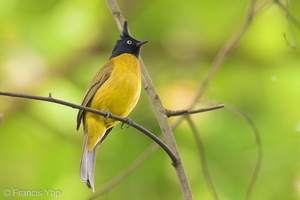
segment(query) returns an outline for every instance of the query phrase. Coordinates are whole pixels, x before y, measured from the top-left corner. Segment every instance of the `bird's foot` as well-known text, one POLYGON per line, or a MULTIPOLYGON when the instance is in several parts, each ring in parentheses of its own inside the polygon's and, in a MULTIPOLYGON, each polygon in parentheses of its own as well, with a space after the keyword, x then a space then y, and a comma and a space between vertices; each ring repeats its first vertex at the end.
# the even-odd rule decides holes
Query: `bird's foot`
MULTIPOLYGON (((124 128, 128 128, 134 124, 133 120, 132 120, 129 118, 123 118, 127 120, 127 123, 126 124, 128 125, 124 128)), ((121 127, 122 130, 123 128, 123 127, 125 123, 125 122, 122 122, 121 127)))
POLYGON ((111 114, 112 113, 106 110, 102 111, 107 114, 105 115, 107 116, 103 117, 102 121, 104 124, 105 120, 107 120, 109 117, 110 119, 111 114))

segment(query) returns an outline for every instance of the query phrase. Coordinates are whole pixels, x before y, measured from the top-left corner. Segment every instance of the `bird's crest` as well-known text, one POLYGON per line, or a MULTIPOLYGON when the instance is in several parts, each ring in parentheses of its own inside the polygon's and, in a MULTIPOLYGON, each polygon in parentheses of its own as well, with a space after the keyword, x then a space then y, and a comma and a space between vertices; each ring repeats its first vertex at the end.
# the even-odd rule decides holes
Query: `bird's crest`
POLYGON ((120 35, 121 39, 128 38, 128 37, 131 38, 131 37, 128 30, 127 22, 125 19, 123 27, 122 34, 120 35))

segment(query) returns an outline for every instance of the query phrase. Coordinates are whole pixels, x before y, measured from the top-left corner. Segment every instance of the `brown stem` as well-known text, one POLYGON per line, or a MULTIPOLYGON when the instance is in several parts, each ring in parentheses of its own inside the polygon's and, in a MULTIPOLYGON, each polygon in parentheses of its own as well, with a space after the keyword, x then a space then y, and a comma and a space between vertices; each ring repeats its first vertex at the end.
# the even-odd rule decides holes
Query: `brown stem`
MULTIPOLYGON (((167 144, 170 148, 175 154, 178 160, 175 164, 173 161, 173 166, 174 166, 177 174, 184 198, 186 200, 193 200, 191 189, 189 183, 183 164, 181 160, 178 148, 173 134, 172 129, 168 121, 167 112, 162 103, 156 91, 149 75, 147 71, 141 58, 140 57, 141 70, 143 79, 142 79, 144 87, 155 112, 157 119, 167 144)), ((123 16, 116 1, 114 0, 107 0, 107 3, 116 22, 120 31, 120 24, 122 24, 124 20, 123 16)))
POLYGON ((226 105, 223 104, 220 104, 215 106, 204 108, 203 108, 195 110, 190 110, 186 109, 180 110, 168 110, 167 108, 167 116, 170 117, 186 115, 196 114, 198 113, 210 111, 222 108, 226 105))
MULTIPOLYGON (((6 92, 0 91, 0 95, 7 96, 23 98, 37 100, 50 102, 63 105, 74 108, 86 111, 86 112, 90 112, 107 117, 107 113, 87 107, 82 106, 68 102, 53 98, 50 92, 48 97, 46 97, 31 95, 16 93, 6 92)), ((112 114, 110 114, 108 118, 114 119, 127 124, 135 128, 146 135, 154 141, 165 150, 165 151, 169 156, 173 162, 173 163, 177 163, 179 159, 177 157, 167 145, 160 139, 155 135, 143 127, 138 124, 137 124, 130 120, 130 122, 127 118, 123 118, 112 114)))

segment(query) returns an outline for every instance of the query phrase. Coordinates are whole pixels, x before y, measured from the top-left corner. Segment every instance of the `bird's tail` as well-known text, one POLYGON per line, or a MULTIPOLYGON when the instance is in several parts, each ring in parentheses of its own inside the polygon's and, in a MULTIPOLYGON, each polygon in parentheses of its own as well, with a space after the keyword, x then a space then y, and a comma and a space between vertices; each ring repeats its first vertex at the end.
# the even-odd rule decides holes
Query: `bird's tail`
POLYGON ((89 153, 88 148, 88 135, 86 131, 84 137, 84 142, 82 155, 80 167, 80 177, 82 181, 86 183, 89 188, 94 192, 94 172, 96 156, 96 152, 101 143, 103 142, 108 135, 113 129, 115 127, 110 127, 112 128, 107 129, 105 133, 100 140, 89 153))
POLYGON ((97 147, 97 145, 91 150, 93 151, 88 152, 88 136, 89 135, 85 134, 84 141, 84 143, 82 155, 80 169, 80 177, 82 181, 86 183, 89 188, 94 192, 94 172, 96 153, 98 145, 97 147))

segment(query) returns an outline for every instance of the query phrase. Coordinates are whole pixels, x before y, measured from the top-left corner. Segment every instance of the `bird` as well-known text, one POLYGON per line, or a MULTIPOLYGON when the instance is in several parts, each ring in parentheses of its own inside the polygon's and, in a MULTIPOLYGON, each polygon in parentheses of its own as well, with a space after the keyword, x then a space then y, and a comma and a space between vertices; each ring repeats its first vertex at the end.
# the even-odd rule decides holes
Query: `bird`
POLYGON ((94 193, 94 173, 97 149, 100 145, 119 122, 119 121, 109 118, 109 113, 126 118, 136 105, 139 99, 141 90, 141 75, 139 58, 141 46, 148 42, 147 40, 137 40, 132 37, 131 36, 128 30, 128 24, 126 20, 124 22, 122 31, 120 35, 120 40, 117 40, 110 57, 106 64, 98 71, 88 86, 83 98, 81 105, 87 107, 108 113, 106 117, 81 110, 78 111, 77 120, 77 130, 79 130, 81 123, 83 123, 84 139, 80 168, 80 178, 94 193))

